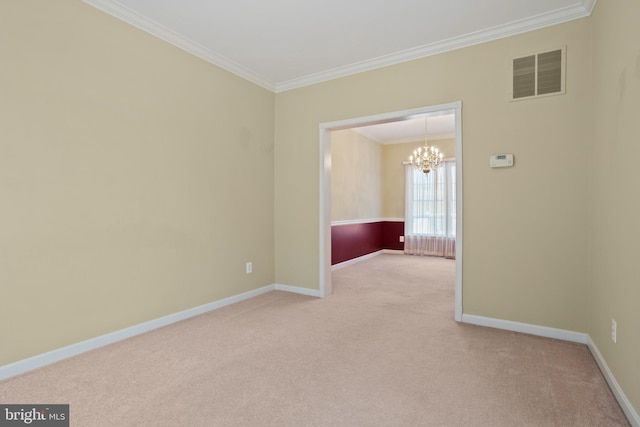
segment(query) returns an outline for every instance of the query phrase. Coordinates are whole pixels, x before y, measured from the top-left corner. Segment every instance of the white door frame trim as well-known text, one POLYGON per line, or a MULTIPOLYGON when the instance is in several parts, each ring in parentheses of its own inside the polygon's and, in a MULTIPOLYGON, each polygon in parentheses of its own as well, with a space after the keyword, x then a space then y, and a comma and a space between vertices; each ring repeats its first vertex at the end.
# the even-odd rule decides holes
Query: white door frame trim
POLYGON ((429 106, 406 110, 323 123, 319 124, 319 152, 320 156, 319 201, 319 280, 321 297, 327 297, 332 293, 331 280, 331 131, 395 121, 410 119, 447 110, 455 110, 455 123, 456 133, 455 138, 456 158, 456 266, 455 301, 455 321, 462 322, 462 266, 463 244, 463 197, 462 160, 463 156, 462 143, 462 101, 456 101, 451 103, 429 106))

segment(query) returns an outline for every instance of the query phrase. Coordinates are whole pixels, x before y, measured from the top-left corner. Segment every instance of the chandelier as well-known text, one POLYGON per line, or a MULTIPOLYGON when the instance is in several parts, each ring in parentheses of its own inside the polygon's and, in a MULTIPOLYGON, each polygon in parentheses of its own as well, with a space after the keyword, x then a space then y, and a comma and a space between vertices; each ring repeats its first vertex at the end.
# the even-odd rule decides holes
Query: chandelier
POLYGON ((425 140, 424 147, 420 147, 414 151, 412 155, 409 158, 409 163, 417 169, 427 174, 433 169, 437 168, 442 164, 443 158, 443 153, 438 150, 435 146, 429 146, 427 142, 427 119, 425 116, 425 140))

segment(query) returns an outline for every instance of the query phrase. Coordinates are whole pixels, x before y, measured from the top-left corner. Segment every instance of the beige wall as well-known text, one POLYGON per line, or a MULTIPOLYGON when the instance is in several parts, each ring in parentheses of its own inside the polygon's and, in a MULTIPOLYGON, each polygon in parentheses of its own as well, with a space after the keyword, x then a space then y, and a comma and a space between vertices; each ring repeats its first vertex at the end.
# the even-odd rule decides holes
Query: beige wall
MULTIPOLYGON (((382 182, 383 218, 404 218, 405 201, 404 197, 405 173, 403 164, 413 152, 418 147, 424 146, 424 140, 410 143, 388 144, 382 146, 382 182)), ((434 145, 444 154, 445 158, 455 158, 455 139, 443 139, 441 140, 432 140, 428 141, 429 145, 434 145)))
POLYGON ((381 157, 382 150, 380 144, 365 137, 350 129, 331 132, 332 163, 331 221, 336 221, 377 219, 381 217, 382 208, 381 157))
POLYGON ((593 157, 590 170, 589 238, 590 254, 589 301, 589 334, 607 361, 610 368, 636 410, 640 411, 640 310, 640 272, 638 259, 640 236, 640 197, 638 192, 640 147, 640 28, 637 21, 640 16, 640 3, 635 0, 599 0, 591 19, 593 28, 593 89, 592 130, 594 137, 593 157), (611 318, 618 322, 617 344, 610 339, 611 318))
POLYGON ((275 193, 276 281, 283 284, 319 288, 319 124, 346 119, 446 103, 461 100, 464 168, 464 237, 463 296, 464 312, 479 315, 583 332, 587 331, 587 167, 589 153, 590 85, 590 48, 588 19, 582 19, 549 28, 278 94, 276 100, 275 193), (567 45, 567 95, 510 103, 511 61, 515 56, 567 45), (514 168, 494 170, 487 165, 490 154, 514 153, 517 160, 514 168))
POLYGON ((0 365, 25 358, 155 318, 274 283, 273 182, 274 94, 224 71, 78 1, 3 0, 0 4, 0 190, 0 365), (245 261, 253 261, 253 275, 245 275, 245 261))

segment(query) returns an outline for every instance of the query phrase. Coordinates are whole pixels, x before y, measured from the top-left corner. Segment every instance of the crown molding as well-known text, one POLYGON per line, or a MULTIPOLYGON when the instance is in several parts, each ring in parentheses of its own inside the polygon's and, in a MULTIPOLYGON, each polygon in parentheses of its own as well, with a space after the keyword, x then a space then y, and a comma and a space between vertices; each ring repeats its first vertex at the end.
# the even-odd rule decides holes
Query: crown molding
POLYGON ((583 0, 578 4, 529 18, 452 38, 383 56, 281 82, 273 82, 255 73, 230 59, 218 54, 146 17, 114 0, 82 0, 86 3, 131 25, 219 67, 270 91, 277 93, 381 68, 446 52, 535 30, 589 16, 590 16, 598 0, 583 0))
POLYGON ((197 43, 177 33, 125 6, 113 0, 82 0, 86 3, 133 26, 154 36, 202 59, 221 68, 272 92, 275 92, 276 87, 274 83, 264 78, 233 61, 208 49, 197 43))
POLYGON ((587 11, 589 16, 592 14, 597 2, 597 0, 582 0, 583 7, 585 8, 585 11, 587 11))
POLYGON ((527 32, 589 16, 597 0, 583 0, 582 3, 502 25, 429 44, 368 60, 290 80, 285 82, 276 83, 276 93, 285 91, 364 72, 442 53, 527 32))

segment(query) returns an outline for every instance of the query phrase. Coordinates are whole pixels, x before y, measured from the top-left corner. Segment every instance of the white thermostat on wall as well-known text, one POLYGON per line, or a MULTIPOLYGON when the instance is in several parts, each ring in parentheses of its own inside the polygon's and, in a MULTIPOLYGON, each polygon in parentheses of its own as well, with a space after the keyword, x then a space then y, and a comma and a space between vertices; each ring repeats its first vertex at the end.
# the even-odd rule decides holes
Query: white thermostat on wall
POLYGON ((499 155, 494 155, 490 156, 490 168, 512 167, 514 163, 514 159, 513 154, 501 154, 499 155))

